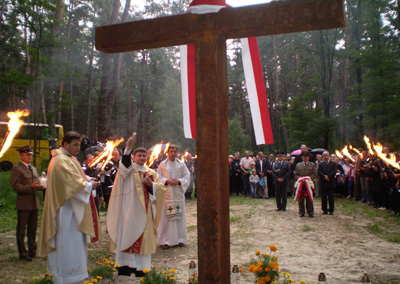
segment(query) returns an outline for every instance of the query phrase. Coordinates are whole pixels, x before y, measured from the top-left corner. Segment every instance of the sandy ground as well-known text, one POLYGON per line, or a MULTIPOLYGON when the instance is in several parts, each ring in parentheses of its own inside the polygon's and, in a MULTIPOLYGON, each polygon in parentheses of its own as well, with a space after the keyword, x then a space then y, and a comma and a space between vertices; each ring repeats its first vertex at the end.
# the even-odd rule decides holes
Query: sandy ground
MULTIPOLYGON (((370 232, 367 226, 381 221, 382 226, 389 226, 386 231, 400 233, 400 226, 398 222, 392 222, 388 225, 385 219, 377 217, 369 217, 362 211, 367 205, 345 200, 338 202, 334 216, 322 215, 320 199, 315 199, 315 218, 298 218, 298 205, 291 198, 286 212, 277 212, 274 199, 258 199, 248 200, 243 204, 244 197, 231 197, 231 265, 235 264, 246 269, 251 258, 258 249, 262 252, 269 253, 269 245, 274 244, 278 249, 276 253, 281 271, 288 271, 297 284, 301 279, 309 283, 317 283, 319 272, 324 272, 329 283, 358 283, 364 273, 368 273, 371 280, 378 281, 400 280, 400 244, 387 241, 370 232), (355 209, 352 213, 344 208, 349 202, 353 202, 355 209)), ((188 201, 186 206, 189 244, 184 248, 177 247, 166 250, 158 248, 152 259, 152 264, 161 269, 176 269, 179 282, 183 282, 187 279, 188 265, 191 260, 197 261, 197 207, 195 201, 188 201)), ((35 259, 30 263, 17 260, 14 231, 4 234, 0 234, 0 279, 0 283, 26 283, 33 275, 39 276, 45 272, 46 259, 35 259)), ((108 236, 99 243, 91 245, 89 249, 89 262, 92 267, 95 259, 99 260, 106 255, 109 243, 108 236)), ((98 283, 139 283, 134 277, 119 277, 115 276, 110 280, 102 280, 98 283)), ((246 278, 242 278, 241 283, 254 283, 254 275, 250 275, 246 278)), ((105 212, 101 212, 101 217, 104 222, 105 212)))

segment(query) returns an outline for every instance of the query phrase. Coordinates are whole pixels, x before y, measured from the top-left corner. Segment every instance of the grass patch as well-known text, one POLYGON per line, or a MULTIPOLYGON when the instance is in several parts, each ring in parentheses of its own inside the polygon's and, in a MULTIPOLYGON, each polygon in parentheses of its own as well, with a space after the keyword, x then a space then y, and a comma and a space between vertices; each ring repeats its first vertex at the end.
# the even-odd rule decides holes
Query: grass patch
POLYGON ((187 231, 189 232, 198 230, 197 229, 197 225, 190 225, 187 227, 187 231))
POLYGON ((305 225, 301 227, 301 231, 304 232, 315 231, 315 229, 307 225, 305 225))
POLYGON ((231 225, 233 223, 238 223, 239 222, 241 218, 239 217, 230 217, 230 221, 231 225))

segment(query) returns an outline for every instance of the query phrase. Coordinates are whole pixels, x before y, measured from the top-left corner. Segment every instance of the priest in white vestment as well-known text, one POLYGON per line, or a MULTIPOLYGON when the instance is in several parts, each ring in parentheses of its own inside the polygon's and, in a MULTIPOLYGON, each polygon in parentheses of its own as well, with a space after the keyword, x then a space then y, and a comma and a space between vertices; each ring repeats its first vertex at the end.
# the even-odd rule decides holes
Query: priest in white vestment
POLYGON ((38 258, 48 256, 47 267, 47 272, 54 275, 53 280, 56 284, 62 284, 80 281, 88 277, 87 266, 87 251, 88 243, 96 241, 102 237, 97 217, 97 213, 94 200, 91 191, 99 186, 99 181, 88 181, 79 163, 74 157, 78 155, 80 149, 81 135, 73 131, 65 133, 60 149, 52 150, 52 158, 49 165, 46 195, 42 217, 37 254, 38 258))
POLYGON ((160 219, 165 191, 165 187, 160 181, 157 172, 145 166, 147 159, 147 150, 144 148, 137 148, 133 153, 134 164, 131 159, 131 151, 134 141, 133 137, 128 139, 126 148, 120 164, 119 169, 110 198, 106 220, 108 232, 111 240, 110 250, 116 254, 115 262, 121 266, 118 269, 118 275, 129 276, 134 272, 137 278, 144 276, 143 269, 150 269, 151 265, 151 254, 156 252, 157 230, 160 219))
POLYGON ((166 191, 159 229, 158 236, 158 241, 162 246, 163 249, 178 245, 182 248, 187 242, 187 232, 185 206, 185 194, 190 182, 190 172, 185 164, 177 158, 178 150, 177 146, 171 144, 167 150, 168 155, 168 159, 164 160, 159 166, 157 170, 161 181, 166 187, 166 191))

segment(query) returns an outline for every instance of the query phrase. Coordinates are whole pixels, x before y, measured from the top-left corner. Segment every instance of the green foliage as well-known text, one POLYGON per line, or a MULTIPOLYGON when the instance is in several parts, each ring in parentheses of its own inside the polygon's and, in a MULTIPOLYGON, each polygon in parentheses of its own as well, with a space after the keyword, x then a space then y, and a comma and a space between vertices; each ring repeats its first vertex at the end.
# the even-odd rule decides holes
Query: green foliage
POLYGON ((238 151, 241 151, 241 153, 244 153, 245 149, 249 149, 250 145, 250 137, 245 134, 244 130, 241 126, 238 116, 235 116, 233 119, 229 120, 228 124, 229 132, 229 153, 234 153, 238 151))
POLYGON ((175 274, 176 272, 173 268, 169 271, 165 270, 161 271, 157 271, 155 267, 151 267, 150 271, 146 269, 142 271, 146 274, 143 278, 141 278, 140 282, 144 284, 173 284, 177 283, 175 274))

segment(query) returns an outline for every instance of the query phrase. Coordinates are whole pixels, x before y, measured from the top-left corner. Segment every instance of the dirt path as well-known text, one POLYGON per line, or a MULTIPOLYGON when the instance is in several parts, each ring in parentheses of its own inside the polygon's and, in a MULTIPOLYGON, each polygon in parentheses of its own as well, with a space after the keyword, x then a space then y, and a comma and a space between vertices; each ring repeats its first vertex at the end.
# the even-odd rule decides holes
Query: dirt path
MULTIPOLYGON (((298 218, 298 205, 291 199, 286 212, 276 212, 275 200, 251 200, 244 197, 232 197, 231 202, 231 263, 246 268, 251 256, 258 250, 269 254, 269 245, 273 244, 279 249, 276 253, 281 271, 288 271, 297 284, 301 279, 309 283, 317 283, 318 274, 323 271, 330 283, 354 283, 360 280, 363 273, 367 273, 373 281, 378 281, 400 280, 400 244, 387 241, 370 232, 368 225, 380 224, 387 232, 400 233, 400 223, 393 221, 395 217, 387 219, 369 215, 363 210, 367 205, 345 200, 337 200, 337 208, 333 216, 321 214, 319 198, 315 202, 315 218, 298 218)), ((35 276, 39 276, 46 271, 46 259, 35 259, 30 263, 18 260, 14 232, 0 234, 0 283, 26 283, 35 276)), ((173 248, 166 250, 158 249, 151 262, 159 268, 176 269, 180 281, 186 281, 188 265, 191 260, 197 261, 197 210, 195 201, 191 201, 186 204, 189 244, 184 248, 173 248)), ((93 267, 96 260, 110 256, 107 250, 108 246, 108 236, 101 243, 90 245, 89 254, 89 266, 93 267)), ((98 283, 138 283, 133 277, 115 277, 110 281, 102 281, 98 283)), ((250 276, 241 283, 253 283, 254 277, 250 276)), ((106 213, 102 212, 101 216, 103 221, 106 213)))

